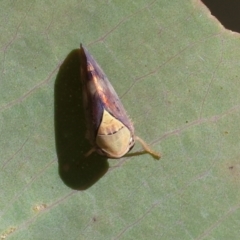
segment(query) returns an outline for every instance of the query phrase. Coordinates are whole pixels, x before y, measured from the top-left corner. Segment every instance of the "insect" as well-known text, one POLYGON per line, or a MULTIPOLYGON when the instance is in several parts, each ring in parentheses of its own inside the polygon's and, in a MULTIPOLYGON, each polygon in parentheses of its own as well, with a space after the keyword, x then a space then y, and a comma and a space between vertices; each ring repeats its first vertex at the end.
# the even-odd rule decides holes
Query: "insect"
POLYGON ((130 151, 133 147, 136 141, 140 142, 145 151, 152 155, 156 159, 160 159, 160 154, 150 149, 150 147, 139 137, 135 136, 133 124, 127 115, 125 110, 116 92, 101 68, 85 47, 84 48, 81 43, 80 48, 80 71, 83 94, 83 104, 85 115, 87 131, 87 138, 93 147, 84 156, 88 156, 95 151, 99 154, 111 158, 120 158, 130 151))

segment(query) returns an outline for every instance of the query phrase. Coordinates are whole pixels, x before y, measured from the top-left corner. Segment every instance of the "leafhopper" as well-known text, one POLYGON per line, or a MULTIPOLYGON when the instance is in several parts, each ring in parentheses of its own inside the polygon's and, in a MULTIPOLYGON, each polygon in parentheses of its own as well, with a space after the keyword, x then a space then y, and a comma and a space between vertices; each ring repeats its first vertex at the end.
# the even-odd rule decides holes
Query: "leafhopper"
POLYGON ((83 94, 83 101, 87 130, 87 138, 93 147, 85 154, 88 156, 95 151, 99 154, 111 158, 120 158, 129 152, 133 148, 135 141, 139 141, 145 151, 152 155, 156 159, 160 159, 160 154, 150 149, 150 147, 140 138, 134 135, 134 127, 125 110, 116 92, 103 71, 94 58, 90 54, 84 46, 80 45, 80 58, 81 62, 80 67, 81 78, 83 94))

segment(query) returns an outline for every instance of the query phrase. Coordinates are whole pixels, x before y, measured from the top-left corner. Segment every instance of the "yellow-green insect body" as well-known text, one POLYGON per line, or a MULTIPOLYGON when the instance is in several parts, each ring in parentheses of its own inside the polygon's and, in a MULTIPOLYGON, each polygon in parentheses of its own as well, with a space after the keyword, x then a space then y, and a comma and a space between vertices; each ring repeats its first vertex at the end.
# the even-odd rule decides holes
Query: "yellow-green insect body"
POLYGON ((103 114, 102 121, 99 127, 96 138, 96 144, 100 147, 102 152, 103 152, 109 157, 115 158, 119 158, 126 154, 133 146, 134 144, 134 137, 128 128, 122 123, 117 119, 115 118, 109 113, 104 109, 103 114))
POLYGON ((87 129, 87 137, 93 147, 86 155, 90 155, 94 151, 110 158, 120 158, 130 151, 135 144, 135 140, 139 140, 145 150, 159 158, 161 156, 150 150, 143 140, 140 139, 134 135, 134 128, 132 122, 128 117, 124 108, 117 94, 101 68, 85 48, 81 44, 80 50, 81 68, 80 66, 83 95, 83 100, 87 129))

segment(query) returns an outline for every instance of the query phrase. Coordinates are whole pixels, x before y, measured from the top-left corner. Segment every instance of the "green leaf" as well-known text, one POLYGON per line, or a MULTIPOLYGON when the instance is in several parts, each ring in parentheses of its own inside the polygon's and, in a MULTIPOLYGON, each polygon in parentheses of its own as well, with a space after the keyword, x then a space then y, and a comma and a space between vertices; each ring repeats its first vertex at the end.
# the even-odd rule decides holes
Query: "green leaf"
MULTIPOLYGON (((239 66, 240 56, 239 51, 240 43, 238 34, 225 30, 199 1, 176 0, 102 1, 23 1, 0 1, 1 37, 0 69, 1 73, 0 102, 0 141, 1 147, 0 158, 1 164, 0 227, 1 239, 105 239, 239 239, 239 203, 240 193, 239 134, 240 71, 239 66), (105 159, 95 154, 81 165, 82 156, 90 147, 85 136, 78 79, 79 75, 77 51, 81 41, 101 66, 119 95, 135 126, 136 134, 149 143, 154 150, 162 153, 161 161, 157 161, 147 154, 125 157, 119 160, 105 159)), ((143 150, 138 143, 131 152, 137 152, 143 150)))

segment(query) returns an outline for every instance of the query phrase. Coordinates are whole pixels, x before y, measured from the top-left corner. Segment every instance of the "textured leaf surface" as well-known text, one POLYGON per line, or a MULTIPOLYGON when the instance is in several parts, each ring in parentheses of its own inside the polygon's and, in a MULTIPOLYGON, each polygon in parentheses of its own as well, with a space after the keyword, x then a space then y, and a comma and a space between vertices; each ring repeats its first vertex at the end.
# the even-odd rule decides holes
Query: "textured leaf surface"
MULTIPOLYGON (((0 219, 1 238, 18 239, 193 239, 239 239, 240 199, 239 127, 240 73, 239 35, 223 29, 199 1, 176 0, 102 1, 22 1, 0 1, 1 34, 0 43, 0 69, 1 73, 0 102, 0 162, 1 166, 0 219), (79 130, 84 128, 81 121, 83 117, 75 112, 67 111, 77 100, 65 89, 73 79, 77 80, 78 73, 69 70, 77 68, 77 60, 68 62, 61 73, 60 64, 79 47, 80 41, 84 44, 102 67, 118 93, 135 126, 137 134, 150 144, 152 148, 163 153, 160 161, 153 160, 151 156, 143 154, 110 161, 108 170, 106 160, 94 155, 92 162, 96 165, 99 161, 99 173, 86 162, 83 168, 78 166, 78 154, 71 150, 72 137, 71 122, 76 125, 79 120, 79 130), (58 173, 57 152, 65 153, 64 159, 68 159, 68 164, 63 164, 63 170, 68 172, 68 167, 74 168, 73 178, 67 184, 64 174, 58 173), (78 191, 69 187, 76 179, 86 190, 78 191), (59 150, 57 130, 65 137, 59 150), (56 102, 66 110, 62 116, 56 102), (87 186, 85 182, 88 177, 95 180, 87 186), (66 115, 71 115, 69 120, 66 115)), ((83 136, 75 143, 82 142, 83 147, 72 146, 82 154, 87 146, 83 136)), ((136 146, 132 152, 141 150, 140 144, 136 146)))

